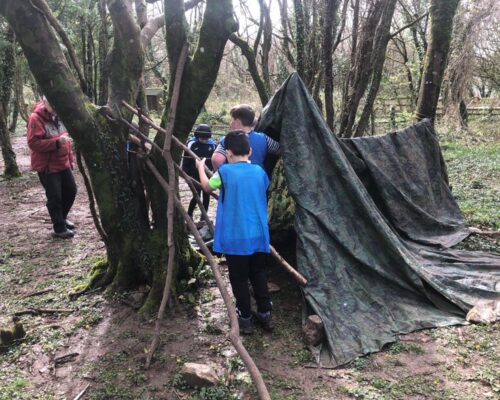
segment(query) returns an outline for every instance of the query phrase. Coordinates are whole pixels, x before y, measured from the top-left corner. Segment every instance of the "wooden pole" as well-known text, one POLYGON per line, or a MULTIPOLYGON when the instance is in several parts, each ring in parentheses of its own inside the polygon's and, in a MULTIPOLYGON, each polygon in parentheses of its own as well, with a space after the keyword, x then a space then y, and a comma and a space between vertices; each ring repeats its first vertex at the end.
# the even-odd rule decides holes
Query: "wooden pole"
POLYGON ((188 53, 188 47, 186 42, 182 49, 180 57, 178 62, 174 84, 164 144, 162 154, 166 161, 168 170, 168 181, 167 224, 167 235, 168 253, 167 270, 163 295, 155 325, 155 333, 149 350, 146 359, 146 369, 148 369, 151 363, 152 357, 158 345, 161 326, 161 322, 163 318, 167 302, 170 295, 170 291, 173 275, 175 254, 174 231, 174 208, 175 186, 176 181, 175 174, 174 162, 171 155, 171 143, 177 105, 180 93, 180 88, 182 76, 188 53))

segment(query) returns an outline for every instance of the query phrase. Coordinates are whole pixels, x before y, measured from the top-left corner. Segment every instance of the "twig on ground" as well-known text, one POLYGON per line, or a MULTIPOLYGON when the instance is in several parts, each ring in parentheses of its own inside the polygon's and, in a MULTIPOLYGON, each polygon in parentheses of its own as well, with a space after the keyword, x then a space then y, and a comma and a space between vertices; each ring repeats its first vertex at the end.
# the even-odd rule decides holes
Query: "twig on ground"
POLYGON ((482 230, 478 228, 474 227, 471 227, 469 228, 472 234, 475 234, 488 236, 495 237, 493 238, 500 236, 500 230, 482 230))
POLYGON ((18 316, 25 315, 34 315, 47 314, 68 313, 72 313, 76 310, 70 309, 50 309, 32 308, 28 308, 28 309, 16 312, 12 315, 18 316))
POLYGON ((63 364, 73 361, 79 354, 80 353, 73 352, 75 353, 70 353, 62 356, 56 357, 54 360, 54 366, 56 367, 63 364))
POLYGON ((103 289, 102 287, 92 288, 88 288, 88 287, 79 291, 73 292, 71 292, 68 294, 69 300, 74 300, 81 296, 81 295, 88 294, 96 293, 102 291, 103 289))
POLYGON ((87 390, 90 386, 90 384, 87 384, 84 388, 73 400, 77 400, 81 399, 87 390))
POLYGON ((47 293, 48 293, 54 290, 53 288, 47 288, 42 290, 30 293, 23 296, 22 295, 22 299, 23 299, 40 295, 47 293))

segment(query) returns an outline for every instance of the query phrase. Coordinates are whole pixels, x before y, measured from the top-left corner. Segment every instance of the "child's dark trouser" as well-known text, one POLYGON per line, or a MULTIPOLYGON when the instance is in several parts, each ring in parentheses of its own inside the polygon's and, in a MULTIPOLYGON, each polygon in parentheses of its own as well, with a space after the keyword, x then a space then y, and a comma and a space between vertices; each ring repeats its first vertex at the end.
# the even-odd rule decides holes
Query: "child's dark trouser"
POLYGON ((258 252, 248 256, 230 255, 226 255, 228 265, 230 282, 232 287, 233 294, 236 299, 236 305, 242 317, 246 318, 251 316, 251 310, 250 293, 248 283, 248 279, 251 282, 253 289, 258 311, 262 313, 272 310, 272 306, 271 299, 268 290, 267 283, 266 260, 267 254, 258 252))
POLYGON ((56 173, 38 173, 39 178, 45 190, 47 199, 47 208, 53 224, 54 231, 58 233, 66 231, 65 220, 73 204, 77 191, 76 185, 71 169, 66 169, 56 173))
MULTIPOLYGON (((204 208, 208 211, 209 204, 210 200, 210 194, 204 191, 203 192, 201 188, 197 188, 197 190, 199 197, 202 193, 202 201, 204 208)), ((193 197, 190 202, 188 208, 188 215, 192 217, 195 208, 197 204, 195 197, 193 195, 193 197)))

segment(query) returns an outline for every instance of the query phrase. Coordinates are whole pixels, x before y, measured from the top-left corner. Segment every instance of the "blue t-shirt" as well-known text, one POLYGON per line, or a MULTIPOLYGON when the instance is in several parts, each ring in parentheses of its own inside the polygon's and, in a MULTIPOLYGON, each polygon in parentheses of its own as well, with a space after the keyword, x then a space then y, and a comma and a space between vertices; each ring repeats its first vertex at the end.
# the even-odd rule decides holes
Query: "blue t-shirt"
POLYGON ((270 242, 267 218, 267 203, 266 192, 269 185, 269 180, 266 173, 260 166, 245 162, 225 164, 220 166, 218 172, 221 182, 217 213, 213 248, 216 252, 233 255, 250 255, 257 252, 270 253, 270 242))
MULTIPOLYGON (((265 133, 260 132, 250 131, 248 135, 250 146, 252 150, 252 153, 249 158, 252 164, 260 165, 264 170, 264 161, 267 155, 268 151, 268 146, 265 133)), ((224 146, 224 138, 220 141, 220 145, 224 146)))

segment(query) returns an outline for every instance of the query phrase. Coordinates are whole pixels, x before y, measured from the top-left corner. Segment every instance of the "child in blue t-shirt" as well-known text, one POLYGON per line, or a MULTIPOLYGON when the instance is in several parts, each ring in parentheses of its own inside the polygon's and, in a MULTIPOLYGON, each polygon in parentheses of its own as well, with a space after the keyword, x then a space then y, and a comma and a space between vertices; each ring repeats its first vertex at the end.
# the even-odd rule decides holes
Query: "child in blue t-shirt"
POLYGON ((267 255, 270 251, 266 192, 269 185, 269 180, 264 170, 259 166, 248 162, 251 151, 248 137, 243 131, 232 131, 225 136, 225 146, 228 163, 220 166, 217 172, 209 180, 204 171, 204 159, 195 162, 203 189, 209 192, 220 188, 213 247, 214 251, 224 253, 228 264, 229 276, 239 315, 240 332, 246 334, 253 333, 253 324, 248 280, 252 285, 257 306, 257 312, 253 314, 266 330, 273 330, 271 315, 272 305, 267 285, 267 276, 265 264, 267 255))
MULTIPOLYGON (((212 133, 210 126, 205 124, 199 124, 194 133, 194 137, 189 140, 186 145, 192 151, 200 158, 206 158, 210 159, 213 154, 217 144, 211 139, 212 133)), ((188 155, 184 155, 182 162, 182 169, 190 176, 199 181, 198 173, 196 169, 194 159, 188 155)), ((188 215, 192 217, 197 204, 195 196, 193 196, 188 207, 188 215)), ((210 195, 204 191, 202 195, 204 208, 208 211, 210 199, 210 195)), ((198 195, 201 196, 201 188, 197 188, 198 195)), ((207 166, 212 169, 210 161, 207 166)))

